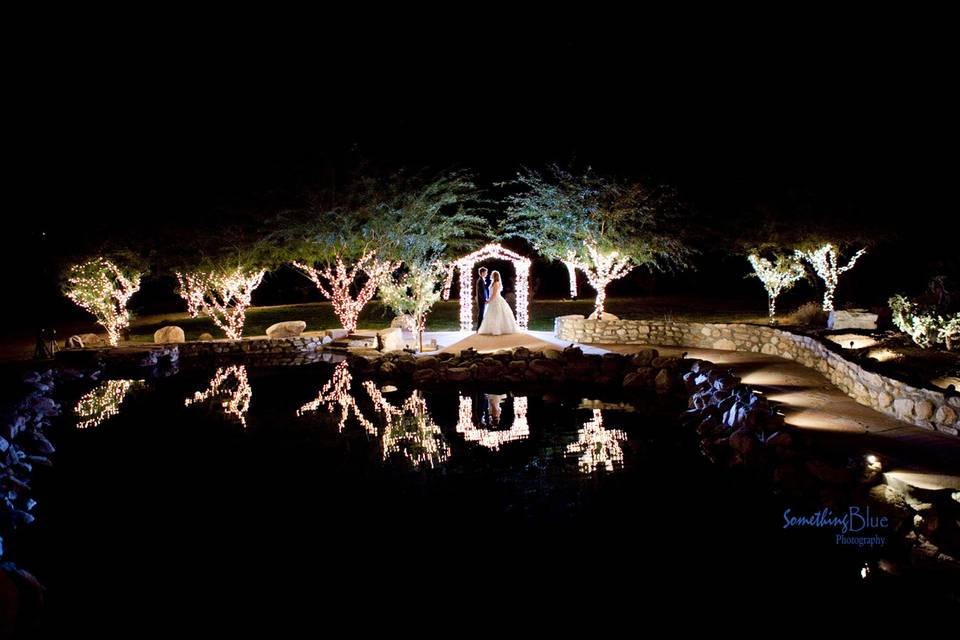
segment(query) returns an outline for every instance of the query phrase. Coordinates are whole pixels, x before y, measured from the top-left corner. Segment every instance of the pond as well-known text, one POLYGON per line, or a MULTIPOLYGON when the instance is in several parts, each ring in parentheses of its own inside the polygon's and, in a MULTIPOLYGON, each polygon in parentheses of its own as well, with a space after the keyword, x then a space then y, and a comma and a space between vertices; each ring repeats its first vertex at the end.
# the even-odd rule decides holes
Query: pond
POLYGON ((264 610, 267 600, 291 601, 331 587, 338 596, 310 602, 309 610, 345 599, 353 604, 411 588, 439 599, 493 580, 496 594, 520 585, 531 594, 563 596, 580 585, 609 602, 655 591, 666 600, 698 598, 705 604, 729 601, 729 585, 749 583, 751 606, 785 603, 815 605, 920 598, 885 580, 865 579, 877 552, 834 545, 832 532, 783 528, 784 507, 809 511, 819 503, 784 502, 756 479, 712 465, 699 450, 699 439, 678 426, 678 400, 632 401, 593 388, 475 388, 440 391, 397 388, 354 378, 344 362, 267 370, 237 365, 189 371, 154 381, 116 380, 78 382, 66 390, 75 409, 49 431, 59 450, 53 467, 36 476, 37 520, 17 541, 23 561, 46 587, 50 628, 102 629, 105 620, 209 620, 218 611, 213 602, 225 597, 232 612, 243 602, 264 610))

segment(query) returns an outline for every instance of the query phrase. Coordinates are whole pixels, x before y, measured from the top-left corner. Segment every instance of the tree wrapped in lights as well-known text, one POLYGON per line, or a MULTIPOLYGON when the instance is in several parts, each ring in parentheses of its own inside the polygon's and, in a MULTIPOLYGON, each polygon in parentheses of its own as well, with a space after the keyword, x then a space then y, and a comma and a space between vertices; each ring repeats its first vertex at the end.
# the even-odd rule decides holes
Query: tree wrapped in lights
POLYGON ((805 276, 804 268, 794 259, 778 254, 773 262, 752 252, 747 258, 754 270, 754 274, 763 284, 768 294, 768 306, 769 320, 770 324, 775 324, 776 299, 783 292, 805 276))
POLYGON ((596 292, 595 315, 602 318, 608 283, 625 276, 637 265, 658 270, 684 266, 691 251, 683 239, 681 228, 675 224, 680 212, 677 194, 667 186, 649 186, 640 182, 627 182, 599 176, 589 171, 579 176, 553 165, 544 173, 528 170, 521 172, 512 184, 516 191, 506 197, 507 215, 503 228, 504 235, 523 238, 545 257, 565 262, 582 271, 596 292))
POLYGON ((318 268, 295 260, 292 264, 309 278, 324 297, 331 301, 334 311, 341 323, 341 327, 350 333, 356 329, 360 312, 373 297, 382 283, 388 279, 391 273, 399 267, 399 263, 377 259, 375 251, 365 253, 349 268, 342 257, 338 254, 332 264, 318 268), (358 279, 360 273, 365 274, 366 280, 360 285, 356 295, 352 296, 351 291, 358 279))
POLYGON ((63 288, 65 295, 76 304, 93 315, 99 324, 105 328, 109 344, 114 346, 118 344, 123 331, 130 325, 130 315, 127 305, 131 297, 139 290, 141 274, 135 271, 124 271, 112 261, 103 257, 99 257, 71 266, 67 271, 63 288))
POLYGON ((405 262, 408 275, 393 283, 395 294, 402 289, 415 298, 423 319, 436 299, 428 292, 436 272, 434 264, 446 255, 474 242, 474 237, 485 234, 485 219, 469 212, 481 206, 478 191, 469 175, 461 173, 446 173, 433 176, 411 176, 401 173, 380 180, 367 177, 353 180, 341 191, 326 190, 310 194, 306 206, 287 215, 287 222, 276 237, 286 245, 293 243, 302 257, 292 264, 315 284, 322 295, 331 301, 344 329, 353 331, 363 308, 384 284, 389 288, 392 274, 405 262))
POLYGON ((428 315, 433 306, 441 298, 441 287, 448 268, 442 263, 436 262, 426 267, 414 263, 409 266, 407 271, 395 279, 386 279, 380 286, 380 295, 385 305, 398 315, 409 315, 413 318, 414 328, 420 338, 422 351, 422 337, 428 315))
POLYGON ((214 267, 185 273, 177 272, 176 276, 180 285, 179 294, 187 303, 189 313, 192 317, 207 316, 223 331, 229 339, 241 339, 247 310, 251 303, 253 291, 259 286, 265 273, 265 269, 249 268, 238 266, 233 268, 225 269, 214 267))
POLYGON ((960 340, 960 313, 946 314, 940 313, 933 305, 923 305, 912 301, 899 294, 890 298, 888 303, 892 313, 891 319, 896 327, 911 337, 915 344, 923 348, 928 348, 938 344, 944 344, 948 350, 952 350, 955 343, 960 340))
POLYGON ((827 312, 834 311, 834 294, 840 275, 853 267, 857 261, 867 250, 861 249, 856 252, 844 266, 840 266, 838 249, 831 242, 826 242, 818 247, 807 250, 795 250, 795 257, 809 263, 824 283, 824 291, 822 309, 827 312))

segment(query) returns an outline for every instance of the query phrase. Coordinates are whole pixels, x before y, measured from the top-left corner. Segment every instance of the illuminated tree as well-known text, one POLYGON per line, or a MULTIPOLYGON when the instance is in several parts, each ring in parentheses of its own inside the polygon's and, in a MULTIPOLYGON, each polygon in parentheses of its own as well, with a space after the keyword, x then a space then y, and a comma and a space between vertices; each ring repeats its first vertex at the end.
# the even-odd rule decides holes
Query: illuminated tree
MULTIPOLYGON (((343 328, 349 331, 355 330, 359 314, 377 291, 404 262, 408 267, 408 274, 416 274, 418 292, 425 294, 434 263, 474 242, 473 238, 485 231, 486 220, 469 212, 480 205, 479 192, 468 174, 448 173, 432 176, 410 176, 400 173, 377 179, 368 176, 355 179, 341 190, 325 190, 309 194, 304 207, 287 213, 287 221, 273 238, 281 244, 295 247, 300 256, 292 264, 313 282, 323 296, 331 301, 343 328)), ((420 296, 418 307, 430 297, 420 296)))
POLYGON ((954 345, 960 338, 960 313, 946 314, 940 313, 935 307, 916 303, 899 294, 890 298, 888 303, 892 313, 892 320, 895 326, 908 335, 918 345, 924 348, 928 348, 937 344, 944 344, 948 350, 952 350, 954 345))
POLYGON ((422 335, 425 328, 427 317, 434 304, 440 299, 442 286, 447 272, 446 266, 440 262, 436 262, 424 267, 415 263, 410 265, 407 271, 398 277, 385 280, 380 286, 380 296, 384 303, 398 315, 408 314, 413 318, 414 326, 420 338, 422 351, 422 335))
POLYGON ((691 251, 682 238, 682 231, 675 223, 679 215, 678 200, 674 191, 666 186, 651 187, 640 182, 626 182, 600 176, 588 171, 582 175, 576 175, 553 165, 544 173, 528 170, 519 173, 513 184, 519 191, 506 197, 507 215, 503 228, 504 235, 523 238, 545 257, 565 262, 582 271, 596 292, 595 312, 598 319, 603 315, 607 284, 624 277, 637 265, 659 270, 684 266, 691 251))
POLYGON ((204 315, 209 317, 231 339, 241 339, 244 325, 246 309, 251 305, 252 292, 261 282, 266 270, 256 268, 207 266, 185 273, 177 272, 176 276, 180 284, 179 295, 186 300, 189 314, 193 317, 204 315))
POLYGON ((755 274, 762 282, 768 294, 768 304, 769 320, 771 324, 775 323, 776 299, 782 292, 792 287, 794 283, 803 278, 805 274, 803 267, 794 259, 781 255, 777 255, 774 262, 762 257, 755 253, 751 253, 748 257, 755 274))
POLYGON ((831 243, 827 242, 814 249, 806 250, 795 250, 795 257, 807 261, 824 283, 824 292, 822 306, 824 311, 829 312, 834 310, 834 294, 838 281, 839 276, 853 267, 858 259, 865 253, 866 249, 861 249, 854 254, 845 266, 839 266, 839 250, 831 243))
POLYGON ((249 382, 246 367, 242 365, 233 365, 218 368, 208 385, 207 389, 202 392, 195 392, 194 396, 185 400, 185 406, 189 407, 194 404, 203 403, 211 399, 221 399, 220 404, 225 415, 236 417, 244 428, 246 427, 246 414, 249 409, 252 396, 252 388, 249 382))
POLYGON ((93 315, 106 330, 109 343, 114 346, 118 344, 122 331, 129 326, 130 316, 127 306, 129 300, 139 290, 141 274, 135 271, 124 271, 113 262, 103 257, 99 257, 71 266, 67 271, 63 289, 66 296, 76 304, 93 315))

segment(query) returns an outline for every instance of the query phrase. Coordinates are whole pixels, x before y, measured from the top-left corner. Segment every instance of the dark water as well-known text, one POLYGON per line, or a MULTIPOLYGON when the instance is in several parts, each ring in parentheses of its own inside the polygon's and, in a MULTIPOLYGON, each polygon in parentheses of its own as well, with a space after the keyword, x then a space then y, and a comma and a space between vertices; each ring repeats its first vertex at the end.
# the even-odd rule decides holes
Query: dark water
MULTIPOLYGON (((249 619, 294 625, 308 619, 320 629, 349 614, 356 625, 400 619, 415 626, 442 613, 484 619, 509 613, 562 619, 566 607, 606 609, 612 617, 661 612, 659 603, 689 606, 696 610, 785 607, 843 608, 850 604, 903 602, 917 596, 883 580, 861 578, 861 568, 876 559, 867 552, 835 546, 830 533, 781 529, 784 504, 755 479, 712 466, 699 452, 697 440, 676 424, 677 407, 653 399, 641 406, 621 405, 598 389, 475 389, 443 394, 376 387, 326 365, 279 370, 224 368, 210 398, 186 401, 209 389, 215 372, 188 372, 150 383, 103 382, 96 398, 123 399, 115 415, 97 413, 107 402, 95 402, 55 426, 51 435, 58 448, 55 466, 37 476, 37 522, 17 542, 21 559, 49 589, 45 633, 244 627, 249 619)), ((72 390, 74 403, 91 390, 88 382, 72 390)))

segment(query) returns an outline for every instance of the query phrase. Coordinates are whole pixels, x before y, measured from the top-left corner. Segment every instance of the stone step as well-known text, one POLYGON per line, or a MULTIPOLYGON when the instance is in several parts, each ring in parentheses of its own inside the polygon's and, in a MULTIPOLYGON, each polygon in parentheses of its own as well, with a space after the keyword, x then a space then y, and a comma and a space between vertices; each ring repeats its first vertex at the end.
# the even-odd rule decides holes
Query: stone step
POLYGON ((352 334, 342 338, 334 340, 327 345, 328 348, 350 349, 365 348, 377 349, 377 337, 374 335, 364 335, 352 334))

